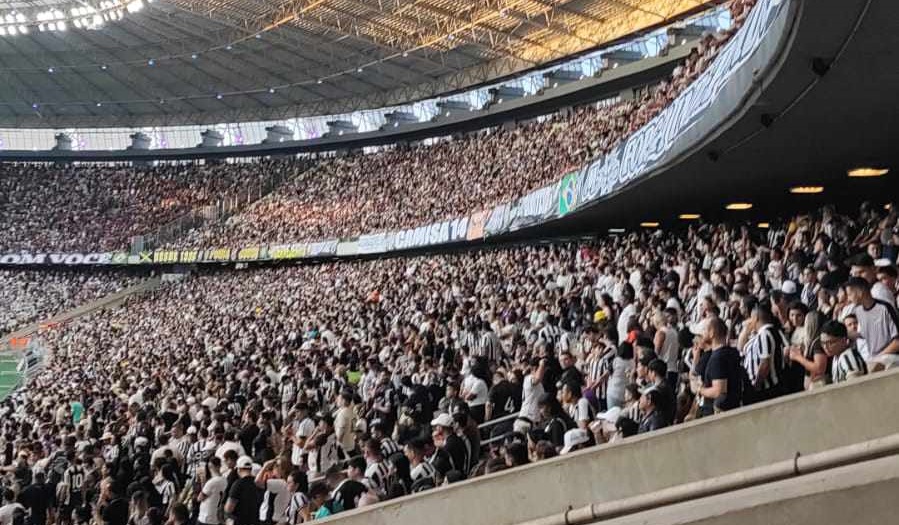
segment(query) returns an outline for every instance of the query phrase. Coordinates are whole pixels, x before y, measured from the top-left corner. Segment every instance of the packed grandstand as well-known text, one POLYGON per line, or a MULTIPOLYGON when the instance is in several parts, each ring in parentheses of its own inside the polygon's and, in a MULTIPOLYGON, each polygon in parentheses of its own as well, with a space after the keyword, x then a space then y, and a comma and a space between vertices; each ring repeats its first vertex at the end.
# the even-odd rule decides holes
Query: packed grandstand
MULTIPOLYGON (((43 363, 0 403, 0 524, 213 525, 295 525, 689 422, 750 405, 879 373, 899 364, 898 278, 899 212, 888 196, 870 195, 867 200, 830 202, 815 209, 786 210, 762 224, 742 220, 702 221, 573 239, 530 239, 427 253, 384 252, 472 240, 534 224, 520 208, 537 206, 539 219, 564 217, 579 203, 605 158, 649 127, 726 54, 735 61, 753 48, 748 38, 728 48, 749 20, 759 35, 780 1, 731 0, 729 30, 704 35, 671 76, 628 99, 609 99, 543 116, 521 125, 491 128, 425 145, 398 145, 365 153, 240 163, 159 165, 154 167, 0 164, 0 334, 23 333, 46 354, 43 363), (239 206, 163 237, 157 233, 181 217, 229 199, 241 201, 239 206), (76 307, 87 307, 140 282, 146 289, 57 325, 34 326, 76 307), (206 261, 243 264, 164 268, 152 264, 206 261), (141 238, 159 243, 144 251, 141 238)), ((590 198, 616 191, 623 179, 592 186, 590 198)))

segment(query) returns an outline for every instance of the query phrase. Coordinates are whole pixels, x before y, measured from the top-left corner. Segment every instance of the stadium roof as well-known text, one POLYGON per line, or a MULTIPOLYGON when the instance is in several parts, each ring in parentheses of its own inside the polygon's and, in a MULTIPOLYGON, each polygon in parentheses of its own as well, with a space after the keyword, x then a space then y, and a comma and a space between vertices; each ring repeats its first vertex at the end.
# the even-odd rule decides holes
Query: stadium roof
POLYGON ((299 116, 334 114, 393 105, 438 95, 496 79, 611 42, 631 34, 666 23, 717 2, 699 0, 154 0, 0 0, 0 127, 125 127, 270 120, 299 116))

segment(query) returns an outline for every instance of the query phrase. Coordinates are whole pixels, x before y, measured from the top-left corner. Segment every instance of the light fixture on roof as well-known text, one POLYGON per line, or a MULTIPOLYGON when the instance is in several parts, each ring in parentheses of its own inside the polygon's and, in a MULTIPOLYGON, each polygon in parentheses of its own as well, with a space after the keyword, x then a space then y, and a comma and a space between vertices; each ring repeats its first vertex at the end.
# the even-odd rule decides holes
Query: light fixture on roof
POLYGON ((624 233, 627 231, 623 228, 609 228, 607 233, 614 234, 619 234, 624 233))
POLYGON ((358 67, 357 70, 358 73, 362 73, 363 71, 363 67, 358 67))
POLYGON ((149 59, 147 63, 149 67, 150 66, 154 66, 155 64, 156 63, 154 59, 149 59))
POLYGON ((409 53, 404 51, 402 54, 403 58, 408 57, 409 53))
POLYGON ((679 219, 684 220, 697 220, 701 218, 701 214, 697 214, 685 213, 686 214, 681 214, 679 215, 679 219))
POLYGON ((261 39, 262 37, 261 33, 257 33, 255 36, 256 39, 261 39))
POLYGON ((53 74, 55 71, 53 67, 49 67, 47 71, 48 73, 53 74))
POLYGON ((38 109, 39 105, 36 103, 32 103, 32 106, 31 104, 32 109, 38 109))
POLYGON ((644 228, 655 228, 659 227, 660 223, 658 222, 642 222, 641 221, 640 226, 644 228))
POLYGON ((106 69, 107 71, 108 67, 106 64, 104 64, 100 66, 100 69, 105 71, 106 69))
POLYGON ((318 79, 317 82, 317 84, 322 84, 323 82, 323 80, 322 79, 318 79))
POLYGON ((101 107, 102 105, 102 103, 101 102, 97 102, 96 105, 96 107, 101 107))
POLYGON ((848 177, 860 178, 879 177, 885 175, 890 172, 888 168, 863 167, 859 167, 848 171, 848 177))
POLYGON ((223 97, 224 96, 220 93, 218 94, 216 94, 216 99, 221 100, 223 97))
POLYGON ((770 228, 770 223, 766 222, 761 222, 757 224, 757 227, 761 229, 766 229, 770 228))
POLYGON ((227 44, 229 45, 226 45, 225 49, 229 51, 233 49, 232 45, 231 44, 227 44))
POLYGON ((196 60, 198 58, 198 54, 196 53, 192 53, 191 55, 191 59, 196 60))
POLYGON ((275 89, 274 87, 270 87, 268 90, 268 91, 270 94, 274 94, 276 90, 275 89))
POLYGON ((754 206, 750 203, 740 202, 731 203, 726 206, 726 209, 732 211, 743 211, 751 209, 754 206))
POLYGON ((797 186, 789 189, 790 193, 795 194, 821 194, 824 190, 824 186, 797 186))

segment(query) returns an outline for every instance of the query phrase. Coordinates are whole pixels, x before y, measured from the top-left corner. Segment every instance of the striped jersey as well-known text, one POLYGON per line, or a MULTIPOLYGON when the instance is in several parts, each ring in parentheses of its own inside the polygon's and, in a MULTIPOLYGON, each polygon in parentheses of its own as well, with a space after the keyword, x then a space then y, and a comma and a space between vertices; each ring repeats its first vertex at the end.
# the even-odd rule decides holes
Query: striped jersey
POLYGON ((748 341, 743 351, 743 365, 751 382, 755 383, 758 378, 761 366, 764 361, 769 360, 768 374, 761 386, 761 390, 767 390, 778 385, 780 381, 780 374, 783 369, 783 349, 786 344, 785 335, 773 325, 767 324, 761 327, 755 336, 748 341))
POLYGON ((833 383, 839 383, 852 378, 852 377, 864 375, 868 373, 866 362, 857 348, 853 345, 835 358, 833 362, 831 375, 833 383))

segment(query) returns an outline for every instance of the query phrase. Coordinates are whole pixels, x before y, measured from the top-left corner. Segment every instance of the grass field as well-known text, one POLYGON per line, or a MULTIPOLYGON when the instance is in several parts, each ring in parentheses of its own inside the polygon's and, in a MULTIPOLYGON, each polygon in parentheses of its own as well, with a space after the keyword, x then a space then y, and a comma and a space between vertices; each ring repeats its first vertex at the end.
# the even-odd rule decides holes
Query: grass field
POLYGON ((16 369, 17 362, 13 356, 0 354, 0 401, 2 401, 15 387, 18 382, 19 375, 16 369))

